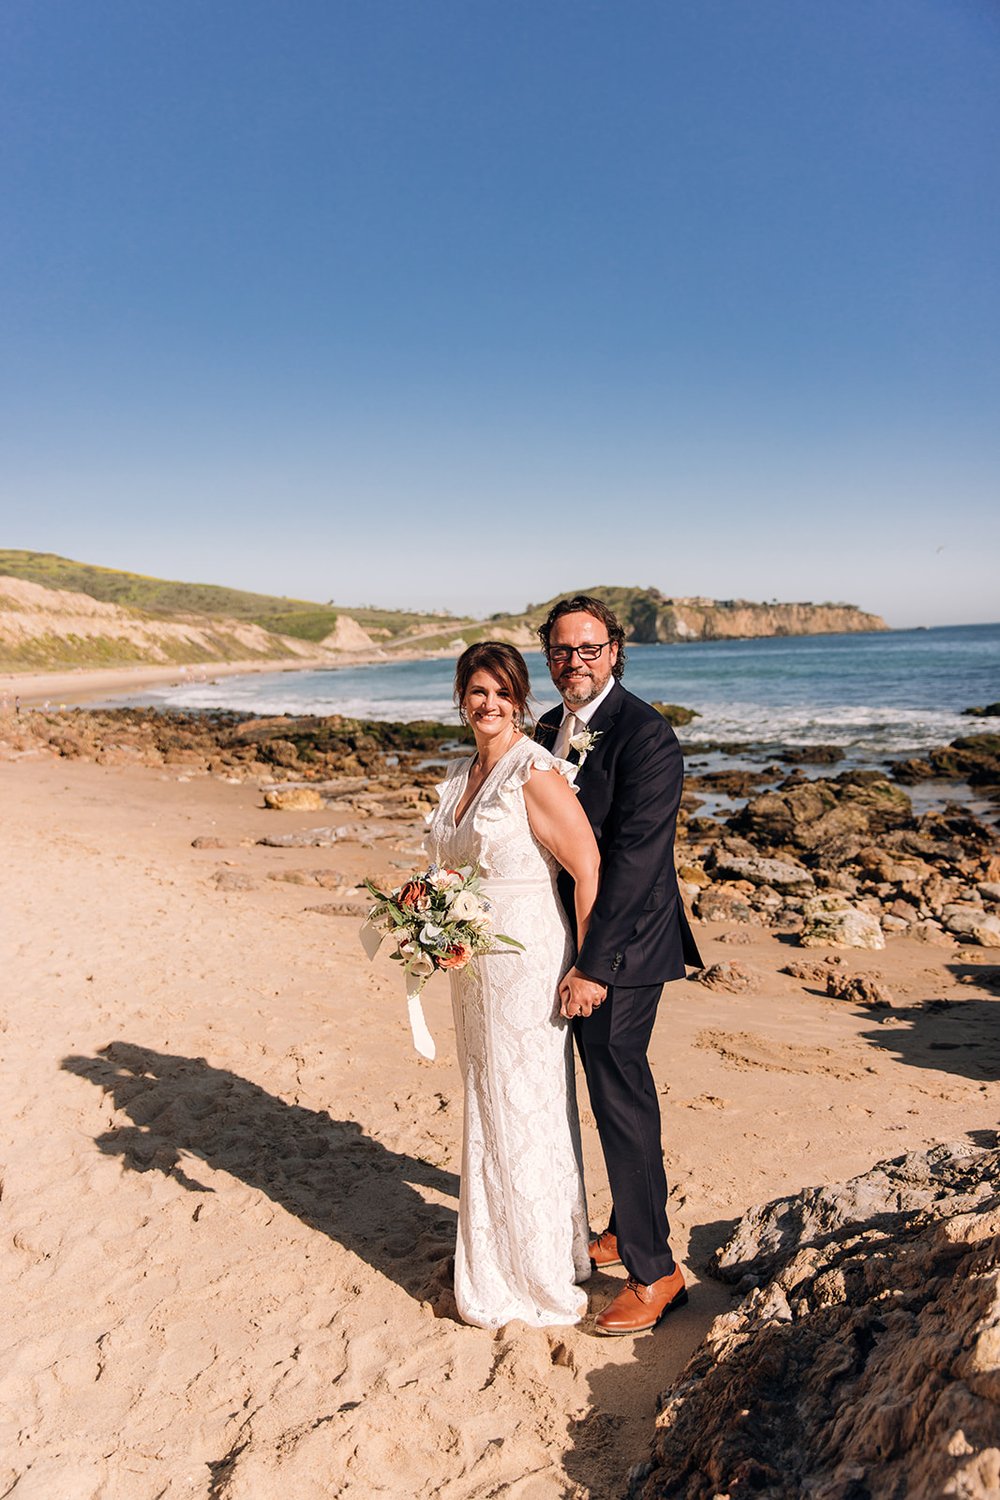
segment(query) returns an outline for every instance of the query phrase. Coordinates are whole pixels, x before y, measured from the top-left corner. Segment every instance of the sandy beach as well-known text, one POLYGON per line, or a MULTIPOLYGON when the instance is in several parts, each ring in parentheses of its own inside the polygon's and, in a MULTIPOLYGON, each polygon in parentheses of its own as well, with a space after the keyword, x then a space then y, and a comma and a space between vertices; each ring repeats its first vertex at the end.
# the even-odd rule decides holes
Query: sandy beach
POLYGON ((374 660, 381 654, 377 651, 338 653, 336 658, 326 655, 313 657, 212 663, 185 667, 148 665, 70 670, 62 672, 0 673, 0 709, 12 706, 17 698, 24 707, 48 705, 55 707, 76 706, 139 693, 151 687, 209 681, 215 678, 324 668, 329 669, 374 660))
MULTIPOLYGON (((28 1500, 144 1500, 196 1496, 251 1500, 434 1495, 446 1500, 614 1496, 649 1450, 658 1395, 679 1372, 734 1293, 705 1274, 706 1258, 751 1204, 868 1169, 878 1159, 995 1129, 1000 1110, 995 993, 985 984, 991 951, 894 935, 882 952, 850 952, 851 971, 879 974, 896 998, 891 1010, 854 1004, 779 971, 804 953, 789 936, 758 926, 706 920, 696 926, 706 964, 737 959, 757 976, 757 989, 734 995, 682 980, 666 989, 651 1054, 661 1093, 675 1243, 691 1282, 691 1302, 652 1336, 602 1341, 588 1326, 539 1333, 514 1324, 493 1334, 457 1322, 450 1290, 462 1110, 446 982, 436 976, 424 996, 439 1053, 432 1065, 412 1052, 395 966, 365 961, 357 939, 361 878, 391 876, 418 864, 419 818, 370 822, 336 802, 322 812, 265 809, 259 778, 205 774, 193 765, 101 764, 13 738, 0 769, 3 863, 3 1270, 6 1287, 0 1492, 28 1500), (256 840, 325 824, 354 827, 331 847, 267 847, 256 840)), ((608 1203, 597 1138, 582 1093, 591 1221, 602 1227, 608 1203)), ((605 1305, 621 1272, 591 1281, 591 1312, 605 1305)))

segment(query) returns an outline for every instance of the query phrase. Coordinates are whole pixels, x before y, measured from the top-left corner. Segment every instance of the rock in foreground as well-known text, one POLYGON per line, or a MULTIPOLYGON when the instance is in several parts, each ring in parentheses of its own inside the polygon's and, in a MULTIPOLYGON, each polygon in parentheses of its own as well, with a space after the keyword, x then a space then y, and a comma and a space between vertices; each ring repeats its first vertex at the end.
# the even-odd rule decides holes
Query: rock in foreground
POLYGON ((812 1497, 819 1500, 894 1500, 950 1495, 992 1500, 1000 1493, 1000 1152, 963 1143, 884 1162, 856 1179, 772 1203, 747 1215, 716 1259, 717 1274, 759 1281, 738 1309, 717 1319, 703 1345, 662 1401, 652 1459, 632 1476, 629 1500, 715 1500, 719 1496, 812 1497))

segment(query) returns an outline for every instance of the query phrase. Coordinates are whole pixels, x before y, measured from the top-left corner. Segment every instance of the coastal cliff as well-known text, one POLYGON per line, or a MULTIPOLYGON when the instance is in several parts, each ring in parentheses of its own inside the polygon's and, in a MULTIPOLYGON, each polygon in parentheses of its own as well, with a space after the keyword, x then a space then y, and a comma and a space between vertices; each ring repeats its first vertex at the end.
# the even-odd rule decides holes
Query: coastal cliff
MULTIPOLYGON (((703 597, 667 597, 655 588, 613 588, 599 586, 583 591, 602 599, 614 610, 625 627, 628 639, 638 644, 777 636, 791 636, 885 631, 889 628, 883 618, 846 603, 779 602, 757 603, 744 600, 715 600, 703 597)), ((533 606, 528 613, 540 622, 550 606, 533 606)))

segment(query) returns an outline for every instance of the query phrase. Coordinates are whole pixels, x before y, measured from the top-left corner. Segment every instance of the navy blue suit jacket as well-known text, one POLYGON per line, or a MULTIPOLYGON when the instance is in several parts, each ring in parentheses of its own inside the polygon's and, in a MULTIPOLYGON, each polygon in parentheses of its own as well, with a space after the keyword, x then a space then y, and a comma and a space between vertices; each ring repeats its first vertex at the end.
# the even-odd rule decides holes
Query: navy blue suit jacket
MULTIPOLYGON (((609 986, 645 986, 683 977, 686 964, 700 967, 702 962, 679 895, 674 862, 674 836, 683 780, 683 758, 673 729, 654 708, 615 683, 587 726, 597 736, 576 777, 581 804, 593 828, 601 855, 600 887, 587 935, 575 962, 582 973, 609 986)), ((564 712, 561 705, 541 717, 535 737, 551 750, 564 712)), ((573 880, 563 871, 560 877, 560 896, 573 922, 573 880)))

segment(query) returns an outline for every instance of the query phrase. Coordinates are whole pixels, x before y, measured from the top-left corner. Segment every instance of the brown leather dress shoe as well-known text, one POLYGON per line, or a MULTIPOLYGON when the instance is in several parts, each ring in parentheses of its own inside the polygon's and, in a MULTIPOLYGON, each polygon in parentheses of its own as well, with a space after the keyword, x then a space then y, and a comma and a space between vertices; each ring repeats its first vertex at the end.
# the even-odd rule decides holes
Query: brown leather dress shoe
POLYGON ((596 1319, 596 1331, 603 1335, 623 1335, 634 1334, 652 1329, 671 1311, 687 1303, 688 1295, 680 1268, 675 1266, 675 1272, 648 1285, 644 1285, 631 1276, 627 1279, 624 1288, 596 1319))
POLYGON ((591 1261, 596 1269, 603 1269, 621 1264, 616 1235, 609 1230, 599 1235, 596 1239, 590 1242, 589 1253, 591 1261))

